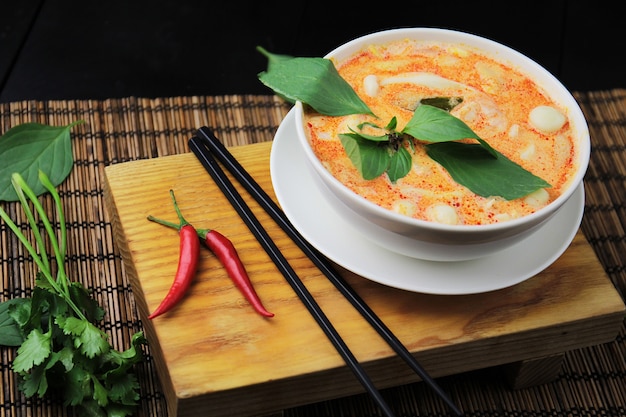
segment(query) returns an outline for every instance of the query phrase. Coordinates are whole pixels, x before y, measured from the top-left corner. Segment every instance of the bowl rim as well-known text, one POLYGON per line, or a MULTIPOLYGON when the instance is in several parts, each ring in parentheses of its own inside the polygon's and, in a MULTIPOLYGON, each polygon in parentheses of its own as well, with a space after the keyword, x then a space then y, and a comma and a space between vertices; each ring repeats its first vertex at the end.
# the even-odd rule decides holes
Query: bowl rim
POLYGON ((425 228, 432 231, 449 232, 479 233, 492 232, 519 227, 529 223, 537 223, 554 213, 572 196, 583 179, 588 167, 591 149, 589 129, 582 110, 569 90, 550 72, 532 59, 511 47, 482 36, 456 30, 424 27, 413 27, 384 30, 370 33, 353 39, 337 47, 323 57, 341 62, 343 56, 348 57, 369 44, 381 44, 394 40, 409 38, 431 42, 446 42, 461 43, 468 47, 513 66, 517 70, 534 79, 549 96, 567 110, 568 119, 575 129, 577 140, 577 161, 578 167, 567 188, 551 203, 528 215, 498 223, 475 225, 460 224, 450 225, 410 217, 382 207, 355 193, 337 179, 326 169, 313 152, 305 132, 303 121, 304 107, 301 101, 295 101, 296 128, 298 139, 302 144, 307 157, 307 162, 312 163, 316 172, 324 177, 324 181, 354 203, 358 204, 379 217, 411 227, 425 228), (505 59, 500 54, 506 54, 505 59), (553 96, 558 92, 558 97, 553 96))

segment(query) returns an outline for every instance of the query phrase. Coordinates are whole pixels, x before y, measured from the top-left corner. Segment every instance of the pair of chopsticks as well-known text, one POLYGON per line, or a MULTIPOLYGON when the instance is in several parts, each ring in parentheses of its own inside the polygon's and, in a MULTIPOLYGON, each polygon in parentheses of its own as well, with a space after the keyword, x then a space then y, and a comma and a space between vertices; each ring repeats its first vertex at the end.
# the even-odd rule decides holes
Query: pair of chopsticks
POLYGON ((419 364, 413 356, 392 332, 335 269, 328 259, 318 252, 293 226, 279 207, 240 164, 208 127, 201 127, 189 141, 190 148, 202 164, 276 265, 360 382, 380 407, 387 417, 395 417, 392 411, 332 324, 248 206, 218 163, 218 159, 281 228, 324 274, 407 364, 438 394, 457 416, 463 415, 447 395, 419 364))

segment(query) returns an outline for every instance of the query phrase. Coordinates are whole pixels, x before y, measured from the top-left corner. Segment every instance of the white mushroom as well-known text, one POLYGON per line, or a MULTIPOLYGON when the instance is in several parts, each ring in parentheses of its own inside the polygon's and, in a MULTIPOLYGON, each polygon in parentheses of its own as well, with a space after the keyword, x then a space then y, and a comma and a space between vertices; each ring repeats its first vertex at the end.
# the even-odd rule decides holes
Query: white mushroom
POLYGON ((416 206, 413 202, 406 200, 398 200, 393 203, 392 208, 397 213, 412 217, 416 211, 416 206))
POLYGON ((430 220, 438 223, 447 224, 458 224, 459 221, 457 212, 454 208, 448 205, 444 204, 436 204, 427 208, 427 215, 430 220))
POLYGON ((566 121, 566 117, 557 109, 551 106, 540 105, 531 110, 529 117, 530 124, 539 130, 549 133, 555 132, 562 128, 566 121))
POLYGON ((363 81, 364 90, 367 95, 371 97, 374 97, 378 95, 379 90, 379 86, 377 76, 372 74, 365 77, 363 81))
POLYGON ((508 134, 510 138, 517 138, 519 135, 519 124, 512 124, 509 129, 508 134))
POLYGON ((520 158, 523 160, 530 160, 535 155, 536 149, 534 142, 530 142, 526 147, 521 150, 520 154, 520 158))
POLYGON ((541 188, 526 196, 524 199, 525 202, 530 205, 538 208, 546 205, 549 199, 549 193, 543 188, 541 188))

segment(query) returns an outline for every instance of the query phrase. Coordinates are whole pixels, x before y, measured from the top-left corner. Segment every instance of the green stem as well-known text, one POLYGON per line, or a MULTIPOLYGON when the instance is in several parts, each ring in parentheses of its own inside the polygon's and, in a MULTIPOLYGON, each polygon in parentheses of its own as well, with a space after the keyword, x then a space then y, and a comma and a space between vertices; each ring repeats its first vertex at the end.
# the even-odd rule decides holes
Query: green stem
POLYGON ((179 229, 183 227, 185 225, 189 224, 185 218, 183 216, 177 203, 175 196, 174 191, 170 189, 170 195, 176 212, 180 222, 179 229))
POLYGON ((39 173, 39 180, 49 192, 52 196, 56 206, 57 210, 57 215, 59 220, 60 230, 60 234, 59 257, 64 260, 66 256, 67 240, 67 229, 65 219, 64 212, 62 208, 62 204, 58 192, 47 176, 44 172, 40 170, 39 173))
MULTIPOLYGON (((39 255, 26 237, 9 217, 4 210, 0 209, 0 215, 7 223, 11 229, 26 248, 48 281, 51 287, 56 291, 59 296, 63 298, 81 320, 88 321, 82 312, 76 305, 71 298, 68 282, 64 267, 65 258, 61 254, 56 236, 45 211, 32 190, 23 179, 19 173, 12 174, 12 183, 20 199, 23 207, 27 207, 28 203, 25 198, 24 194, 28 197, 33 204, 45 227, 53 247, 58 265, 57 281, 53 278, 49 267, 41 259, 39 255)), ((34 221, 34 217, 30 216, 29 221, 32 229, 36 231, 37 225, 34 221)), ((58 211, 62 212, 62 207, 60 203, 60 198, 54 198, 58 211)), ((43 241, 41 235, 37 234, 36 237, 38 246, 43 246, 43 241)), ((64 216, 61 214, 62 229, 65 229, 65 224, 64 216)), ((66 239, 66 232, 62 232, 63 238, 66 239)), ((55 190, 53 194, 58 195, 55 190)))
POLYGON ((177 214, 179 220, 178 224, 172 222, 157 218, 151 215, 146 218, 149 220, 161 224, 168 227, 173 228, 179 231, 184 226, 190 224, 183 216, 177 203, 173 190, 170 189, 170 195, 173 202, 174 208, 177 214))
POLYGON ((155 217, 151 215, 150 215, 146 218, 149 220, 160 224, 174 229, 179 230, 180 226, 179 224, 171 222, 161 219, 155 217))
MULTIPOLYGON (((12 177, 12 183, 15 190, 16 194, 22 205, 23 210, 31 226, 35 241, 40 252, 40 256, 38 256, 45 268, 40 268, 43 272, 47 271, 47 275, 51 275, 51 271, 48 259, 48 257, 39 228, 32 212, 21 187, 16 185, 12 177)), ((35 257, 31 253, 31 256, 35 257)))
POLYGON ((41 258, 35 249, 13 221, 11 219, 6 212, 1 206, 0 209, 0 218, 2 218, 27 250, 41 271, 46 277, 48 281, 52 283, 54 288, 56 284, 52 276, 49 268, 43 262, 41 258))
MULTIPOLYGON (((61 283, 65 292, 67 292, 67 283, 65 279, 61 279, 61 277, 65 277, 64 262, 59 246, 58 240, 55 232, 43 207, 32 190, 19 173, 14 173, 12 176, 12 182, 18 193, 19 194, 18 188, 26 194, 33 204, 43 223, 53 248, 57 263, 58 270, 56 283, 61 283)), ((36 224, 31 223, 33 230, 36 228, 36 224)))

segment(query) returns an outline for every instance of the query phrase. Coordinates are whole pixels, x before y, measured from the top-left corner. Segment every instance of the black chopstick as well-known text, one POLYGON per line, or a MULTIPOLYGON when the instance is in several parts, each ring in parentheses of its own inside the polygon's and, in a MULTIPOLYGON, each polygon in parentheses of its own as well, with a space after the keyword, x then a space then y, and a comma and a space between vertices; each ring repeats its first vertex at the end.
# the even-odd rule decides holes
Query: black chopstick
POLYGON ((281 252, 260 223, 207 148, 202 144, 198 138, 194 137, 189 140, 189 146, 238 213, 273 261, 301 300, 358 379, 383 411, 387 417, 395 417, 392 411, 332 324, 281 252))
POLYGON ((198 137, 210 151, 228 170, 264 209, 281 228, 314 263, 394 350, 420 377, 426 383, 435 391, 457 416, 463 415, 456 405, 442 389, 425 370, 401 342, 376 314, 351 287, 335 269, 328 259, 317 251, 294 227, 280 208, 227 149, 209 128, 203 127, 197 131, 198 137))

